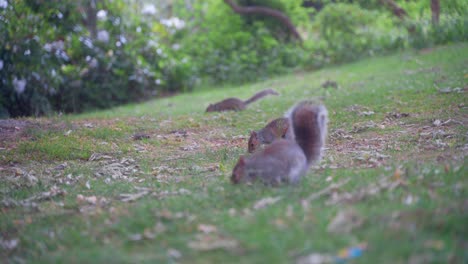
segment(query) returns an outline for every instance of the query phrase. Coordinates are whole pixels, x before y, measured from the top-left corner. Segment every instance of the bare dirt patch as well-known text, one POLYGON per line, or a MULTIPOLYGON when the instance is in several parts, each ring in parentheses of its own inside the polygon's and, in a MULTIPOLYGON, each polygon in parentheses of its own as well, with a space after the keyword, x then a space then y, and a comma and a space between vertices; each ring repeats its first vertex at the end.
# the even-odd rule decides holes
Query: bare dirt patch
POLYGON ((363 129, 353 129, 349 131, 338 129, 331 131, 329 139, 326 157, 328 157, 330 167, 375 167, 386 165, 390 160, 395 161, 416 160, 420 161, 427 160, 434 160, 440 162, 459 156, 466 156, 467 149, 466 145, 462 145, 458 130, 460 126, 464 126, 464 120, 461 122, 453 119, 428 121, 427 123, 412 123, 400 122, 399 119, 407 116, 406 115, 391 115, 392 118, 387 118, 383 121, 379 123, 373 123, 371 127, 364 126, 363 129), (374 129, 369 132, 369 128, 374 129))
POLYGON ((37 119, 33 121, 32 120, 10 119, 0 120, 0 150, 10 150, 15 149, 20 142, 29 140, 33 140, 38 131, 64 131, 67 129, 67 125, 63 122, 56 122, 37 119))
POLYGON ((38 128, 39 124, 30 121, 24 120, 7 119, 5 120, 0 120, 0 146, 3 148, 5 143, 11 141, 15 141, 20 138, 25 134, 24 132, 25 130, 33 127, 38 128))

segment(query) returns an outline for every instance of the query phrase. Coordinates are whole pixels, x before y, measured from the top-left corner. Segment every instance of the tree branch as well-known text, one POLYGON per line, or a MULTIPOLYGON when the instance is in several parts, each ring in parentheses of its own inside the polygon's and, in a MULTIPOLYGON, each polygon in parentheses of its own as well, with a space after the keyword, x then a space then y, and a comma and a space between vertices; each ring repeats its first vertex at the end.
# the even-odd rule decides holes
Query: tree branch
POLYGON ((432 17, 432 21, 433 25, 437 25, 439 24, 440 8, 440 4, 439 0, 431 0, 431 5, 432 17))
POLYGON ((252 6, 246 7, 237 5, 233 0, 224 0, 225 3, 230 6, 233 11, 239 14, 244 15, 262 15, 272 17, 279 21, 286 27, 293 37, 302 42, 302 39, 296 28, 291 21, 288 16, 277 10, 266 7, 258 6, 252 6))
MULTIPOLYGON (((393 13, 396 16, 402 21, 406 21, 404 20, 409 17, 407 11, 402 8, 393 0, 380 0, 381 3, 389 8, 393 13)), ((407 29, 409 33, 413 33, 415 32, 415 28, 414 25, 407 25, 407 29)))
POLYGON ((381 2, 391 10, 395 16, 397 16, 399 19, 404 20, 408 15, 406 11, 402 8, 395 2, 392 0, 381 0, 381 2))

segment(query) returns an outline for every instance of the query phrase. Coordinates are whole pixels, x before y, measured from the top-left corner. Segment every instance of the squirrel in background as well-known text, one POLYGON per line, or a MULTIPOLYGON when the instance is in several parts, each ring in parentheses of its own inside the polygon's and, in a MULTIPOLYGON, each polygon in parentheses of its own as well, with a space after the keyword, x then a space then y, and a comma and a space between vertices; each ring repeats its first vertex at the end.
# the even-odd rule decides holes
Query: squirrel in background
POLYGON ((297 183, 311 165, 320 159, 323 151, 327 132, 328 114, 327 110, 325 106, 308 101, 303 101, 291 108, 286 115, 290 122, 295 139, 282 139, 276 140, 264 149, 255 153, 248 157, 241 156, 234 168, 232 173, 231 180, 234 184, 250 182, 259 180, 268 185, 278 185, 282 183, 297 183))
POLYGON ((248 141, 248 152, 253 153, 257 149, 263 144, 269 144, 276 140, 281 138, 294 140, 294 135, 291 128, 290 119, 286 117, 278 118, 274 120, 269 123, 263 128, 259 130, 250 132, 250 137, 248 141))
POLYGON ((241 100, 237 98, 228 98, 222 101, 217 103, 211 104, 207 107, 206 112, 210 112, 233 111, 239 111, 244 110, 247 106, 247 105, 260 99, 268 95, 279 95, 279 93, 272 89, 266 89, 257 93, 250 98, 244 101, 241 100))

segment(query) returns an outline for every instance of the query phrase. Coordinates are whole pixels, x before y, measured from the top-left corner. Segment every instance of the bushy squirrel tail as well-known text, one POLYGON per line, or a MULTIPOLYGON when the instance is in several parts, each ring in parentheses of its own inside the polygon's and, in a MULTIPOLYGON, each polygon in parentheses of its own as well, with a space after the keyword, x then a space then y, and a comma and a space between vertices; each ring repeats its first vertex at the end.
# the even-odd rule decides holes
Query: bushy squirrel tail
POLYGON ((312 101, 302 101, 289 110, 287 114, 291 121, 295 140, 303 151, 306 157, 308 167, 321 159, 327 133, 328 112, 325 106, 319 103, 316 103, 312 101))
POLYGON ((245 101, 244 102, 245 105, 247 105, 260 99, 268 95, 279 95, 279 93, 272 89, 265 89, 255 94, 250 98, 245 101))

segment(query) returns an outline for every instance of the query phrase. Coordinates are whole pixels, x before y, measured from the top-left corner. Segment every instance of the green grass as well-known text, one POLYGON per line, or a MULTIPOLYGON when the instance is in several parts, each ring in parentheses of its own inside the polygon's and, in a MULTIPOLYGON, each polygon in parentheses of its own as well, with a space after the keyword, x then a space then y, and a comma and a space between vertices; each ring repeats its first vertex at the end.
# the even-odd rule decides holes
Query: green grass
POLYGON ((258 83, 228 89, 206 90, 98 112, 29 121, 43 124, 38 128, 24 131, 23 138, 6 143, 0 154, 0 192, 4 202, 7 198, 18 201, 49 190, 54 186, 66 191, 66 195, 38 202, 36 207, 11 207, 1 204, 0 227, 1 244, 18 238, 19 244, 11 249, 0 245, 0 257, 8 262, 48 263, 52 262, 81 263, 290 263, 302 256, 314 253, 337 255, 339 250, 367 242, 368 247, 364 254, 349 263, 407 263, 411 260, 423 263, 467 263, 468 257, 467 160, 466 156, 468 61, 468 44, 458 44, 436 48, 428 53, 406 52, 390 56, 369 59, 316 72, 301 72, 258 83), (232 186, 229 181, 231 171, 239 156, 245 154, 248 133, 282 114, 300 99, 321 97, 330 113, 328 148, 320 167, 312 168, 299 185, 270 188, 258 184, 251 186, 232 186), (331 203, 327 195, 306 204, 303 200, 333 183, 350 178, 349 184, 336 190, 337 194, 353 195, 384 178, 397 180, 399 174, 403 184, 395 189, 379 191, 360 200, 331 203), (249 106, 247 110, 235 113, 203 113, 208 104, 230 96, 246 98, 263 88, 275 88, 281 96, 270 96, 249 106), (363 224, 347 232, 330 233, 326 229, 337 213, 349 208, 360 216, 363 224), (203 251, 189 247, 203 232, 203 225, 216 226, 216 231, 204 235, 206 239, 235 241, 236 246, 203 251), (134 187, 149 187, 153 193, 132 202, 122 202, 119 195, 139 192, 134 187), (253 209, 255 202, 267 197, 281 197, 280 201, 261 209, 253 209), (325 80, 337 81, 339 88, 320 88, 325 80), (78 195, 98 197, 96 205, 80 200, 78 195), (440 93, 437 89, 461 87, 461 93, 440 93), (147 133, 151 138, 134 141, 131 136, 136 133, 147 133), (435 120, 446 121, 453 120, 439 127, 432 125, 435 120), (394 118, 391 113, 409 113, 408 117, 394 118), (92 154, 106 155, 91 161, 92 154), (67 166, 62 170, 54 168, 65 162, 67 166), (364 111, 374 111, 370 116, 360 115, 364 111), (147 238, 134 240, 145 233, 147 238))

